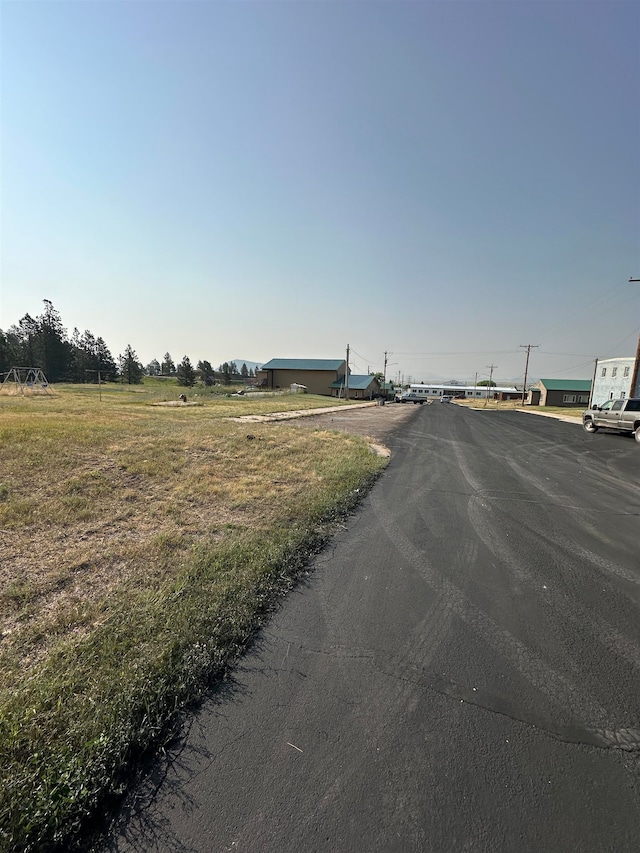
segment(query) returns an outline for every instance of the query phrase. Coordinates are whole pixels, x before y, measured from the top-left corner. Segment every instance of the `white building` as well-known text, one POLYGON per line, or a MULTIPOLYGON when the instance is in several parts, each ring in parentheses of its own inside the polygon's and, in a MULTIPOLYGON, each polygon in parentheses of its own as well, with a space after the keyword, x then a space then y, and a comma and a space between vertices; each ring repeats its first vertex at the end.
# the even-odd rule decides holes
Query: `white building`
POLYGON ((433 399, 445 396, 481 399, 518 399, 522 397, 522 391, 513 386, 485 386, 479 385, 469 386, 453 381, 446 384, 430 383, 431 384, 418 383, 410 384, 404 395, 410 394, 416 399, 433 399))
POLYGON ((592 394, 592 403, 601 404, 609 399, 624 399, 633 396, 631 386, 635 361, 634 357, 620 357, 598 360, 596 364, 592 394))

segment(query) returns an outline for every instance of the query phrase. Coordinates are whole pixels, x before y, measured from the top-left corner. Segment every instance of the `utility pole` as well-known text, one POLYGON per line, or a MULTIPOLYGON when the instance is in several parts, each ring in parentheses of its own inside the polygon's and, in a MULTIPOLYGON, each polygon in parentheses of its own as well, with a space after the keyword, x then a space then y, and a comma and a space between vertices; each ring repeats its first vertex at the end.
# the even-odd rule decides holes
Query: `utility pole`
POLYGON ((593 399, 593 395, 597 373, 598 363, 598 358, 596 358, 594 364, 594 369, 593 374, 589 396, 588 408, 592 408, 593 399))
POLYGON ((346 354, 346 361, 345 384, 345 400, 349 400, 349 359, 350 347, 347 343, 346 354))
MULTIPOLYGON (((633 372, 629 395, 634 396, 636 392, 636 387, 638 383, 638 375, 640 371, 640 336, 639 336, 635 359, 633 372)), ((633 283, 640 282, 640 279, 634 279, 630 277, 629 283, 633 283)))
POLYGON ((526 385, 528 372, 528 368, 530 353, 531 348, 536 348, 540 345, 534 345, 528 344, 526 345, 520 345, 519 349, 520 348, 526 348, 527 352, 524 379, 522 398, 522 405, 525 406, 526 385))
POLYGON ((488 402, 492 380, 492 378, 493 370, 497 368, 497 366, 492 364, 492 365, 486 367, 490 370, 489 383, 487 387, 485 406, 487 402, 488 402))
POLYGON ((386 400, 386 378, 387 358, 388 354, 386 350, 384 353, 384 357, 383 380, 383 395, 386 400))

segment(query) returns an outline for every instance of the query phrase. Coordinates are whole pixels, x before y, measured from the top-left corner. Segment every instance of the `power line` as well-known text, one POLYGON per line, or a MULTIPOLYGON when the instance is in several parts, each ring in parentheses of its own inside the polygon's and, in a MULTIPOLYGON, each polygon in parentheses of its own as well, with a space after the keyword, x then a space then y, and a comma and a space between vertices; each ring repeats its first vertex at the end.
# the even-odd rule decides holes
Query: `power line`
POLYGON ((374 359, 370 359, 364 356, 356 351, 352 348, 351 349, 351 354, 357 356, 362 359, 364 363, 371 364, 377 364, 377 361, 374 359))
MULTIPOLYGON (((620 303, 614 302, 616 296, 626 290, 626 285, 618 285, 600 294, 593 300, 589 303, 578 308, 570 314, 550 326, 540 339, 544 341, 550 337, 559 327, 565 327, 568 320, 574 321, 586 313, 594 310, 601 305, 608 304, 612 307, 619 307, 620 303)), ((635 299, 635 296, 630 297, 635 299)))

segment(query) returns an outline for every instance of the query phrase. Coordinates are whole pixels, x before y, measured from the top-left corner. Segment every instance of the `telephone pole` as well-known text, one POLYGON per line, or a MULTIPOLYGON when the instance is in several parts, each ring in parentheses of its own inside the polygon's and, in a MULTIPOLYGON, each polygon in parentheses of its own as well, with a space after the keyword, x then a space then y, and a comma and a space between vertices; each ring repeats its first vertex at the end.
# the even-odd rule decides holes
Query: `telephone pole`
MULTIPOLYGON (((636 387, 638 383, 638 375, 640 371, 640 336, 639 336, 635 359, 629 395, 634 397, 636 393, 636 387)), ((630 277, 629 283, 633 283, 640 282, 640 279, 634 279, 630 277)), ((638 392, 640 395, 640 390, 638 392)))
POLYGON ((492 364, 492 365, 486 367, 490 370, 489 381, 489 383, 487 387, 486 399, 485 404, 485 406, 487 401, 488 403, 492 379, 493 372, 497 367, 498 366, 492 364))
POLYGON ((520 348, 526 348, 527 352, 524 379, 522 398, 522 405, 525 406, 526 385, 527 381, 528 369, 530 353, 531 348, 536 348, 540 345, 534 345, 528 344, 526 345, 520 345, 519 349, 520 348))
POLYGON ((346 361, 345 384, 345 400, 349 400, 349 357, 350 347, 347 343, 346 354, 346 361))
POLYGON ((386 350, 384 353, 384 357, 383 380, 383 396, 385 400, 386 398, 386 378, 387 358, 388 354, 386 350))

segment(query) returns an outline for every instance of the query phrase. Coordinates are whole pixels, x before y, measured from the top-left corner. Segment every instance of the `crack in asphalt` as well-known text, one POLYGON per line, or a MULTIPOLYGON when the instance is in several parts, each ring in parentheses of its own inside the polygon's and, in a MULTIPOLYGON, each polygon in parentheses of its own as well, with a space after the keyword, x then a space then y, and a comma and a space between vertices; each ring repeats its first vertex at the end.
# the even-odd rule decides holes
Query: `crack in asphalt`
MULTIPOLYGON (((293 644, 300 651, 344 660, 367 661, 381 674, 396 681, 405 682, 450 698, 456 699, 523 724, 533 729, 540 730, 560 741, 603 749, 616 749, 628 752, 640 752, 640 729, 624 727, 618 728, 607 728, 590 726, 575 719, 563 724, 553 722, 530 709, 525 709, 506 696, 482 688, 462 685, 445 676, 432 674, 414 665, 408 664, 409 668, 414 670, 416 677, 398 673, 392 660, 373 650, 350 651, 342 646, 329 649, 315 648, 286 640, 289 650, 293 644), (394 669, 384 666, 385 661, 394 665, 394 669)), ((275 671, 313 679, 312 675, 297 667, 293 669, 279 669, 275 671)), ((338 697, 347 704, 358 704, 343 697, 338 697)))

